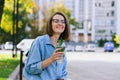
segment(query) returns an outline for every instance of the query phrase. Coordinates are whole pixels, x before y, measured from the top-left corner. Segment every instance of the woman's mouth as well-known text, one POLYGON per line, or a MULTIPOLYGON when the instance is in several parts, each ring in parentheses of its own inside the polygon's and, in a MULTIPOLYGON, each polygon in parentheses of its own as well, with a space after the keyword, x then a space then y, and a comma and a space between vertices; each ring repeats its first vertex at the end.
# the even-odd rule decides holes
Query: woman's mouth
POLYGON ((58 29, 63 29, 63 26, 57 26, 58 29))

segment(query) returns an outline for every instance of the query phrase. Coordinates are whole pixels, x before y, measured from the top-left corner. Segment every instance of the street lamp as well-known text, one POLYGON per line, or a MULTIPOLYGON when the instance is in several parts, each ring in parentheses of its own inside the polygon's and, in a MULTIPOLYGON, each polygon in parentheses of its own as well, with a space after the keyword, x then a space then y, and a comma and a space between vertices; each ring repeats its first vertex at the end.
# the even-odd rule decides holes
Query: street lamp
POLYGON ((12 56, 15 57, 14 53, 15 55, 14 50, 15 45, 14 47, 15 43, 15 35, 14 37, 15 30, 15 5, 16 1, 14 0, 13 5, 13 25, 12 23, 13 29, 13 36, 12 37, 13 43, 12 56))
POLYGON ((13 55, 11 56, 16 57, 17 55, 17 49, 16 48, 17 40, 18 36, 17 38, 18 34, 17 36, 18 28, 18 12, 19 4, 19 0, 15 1, 17 0, 14 0, 13 7, 13 46, 12 53, 13 55), (16 27, 16 28, 15 29, 15 27, 16 27), (15 33, 16 33, 16 34, 15 35, 15 33))

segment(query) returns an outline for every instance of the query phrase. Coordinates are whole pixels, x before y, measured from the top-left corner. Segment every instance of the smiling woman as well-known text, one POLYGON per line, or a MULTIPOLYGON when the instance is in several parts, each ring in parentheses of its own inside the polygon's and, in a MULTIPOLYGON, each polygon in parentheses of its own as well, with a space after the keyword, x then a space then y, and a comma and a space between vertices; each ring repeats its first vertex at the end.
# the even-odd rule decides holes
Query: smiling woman
POLYGON ((64 14, 60 12, 57 12, 53 14, 50 18, 48 22, 47 28, 46 29, 46 33, 48 33, 42 36, 37 37, 33 42, 29 51, 28 57, 25 65, 24 72, 24 76, 25 76, 27 80, 67 80, 67 72, 66 68, 67 64, 66 56, 63 50, 61 50, 57 48, 56 49, 57 45, 57 44, 59 40, 68 40, 69 38, 69 36, 70 32, 68 23, 67 19, 64 14), (59 63, 58 60, 62 60, 62 63, 59 63))

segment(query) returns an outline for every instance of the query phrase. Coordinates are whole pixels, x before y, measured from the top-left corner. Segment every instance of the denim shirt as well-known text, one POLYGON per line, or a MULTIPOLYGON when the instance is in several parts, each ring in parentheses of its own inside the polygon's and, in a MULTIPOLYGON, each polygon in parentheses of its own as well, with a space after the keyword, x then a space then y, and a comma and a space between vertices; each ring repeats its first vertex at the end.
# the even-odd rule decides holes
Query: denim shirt
POLYGON ((29 51, 28 57, 26 62, 25 63, 24 71, 24 75, 27 80, 53 80, 62 79, 67 80, 67 76, 66 65, 67 63, 66 56, 64 56, 64 62, 62 63, 61 64, 56 62, 56 61, 54 62, 44 69, 42 69, 42 61, 43 61, 48 58, 52 55, 55 49, 55 48, 52 43, 50 39, 49 35, 42 35, 44 36, 40 36, 36 38, 33 42, 29 51))

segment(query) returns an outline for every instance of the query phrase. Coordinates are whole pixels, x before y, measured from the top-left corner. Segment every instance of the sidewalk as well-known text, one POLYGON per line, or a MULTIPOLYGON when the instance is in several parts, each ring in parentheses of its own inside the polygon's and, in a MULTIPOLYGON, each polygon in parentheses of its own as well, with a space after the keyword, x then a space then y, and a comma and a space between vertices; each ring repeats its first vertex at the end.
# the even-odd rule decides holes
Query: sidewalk
MULTIPOLYGON (((17 78, 16 80, 20 80, 20 73, 19 75, 18 73, 17 78)), ((26 80, 24 76, 23 75, 23 71, 22 73, 22 80, 26 80)))

